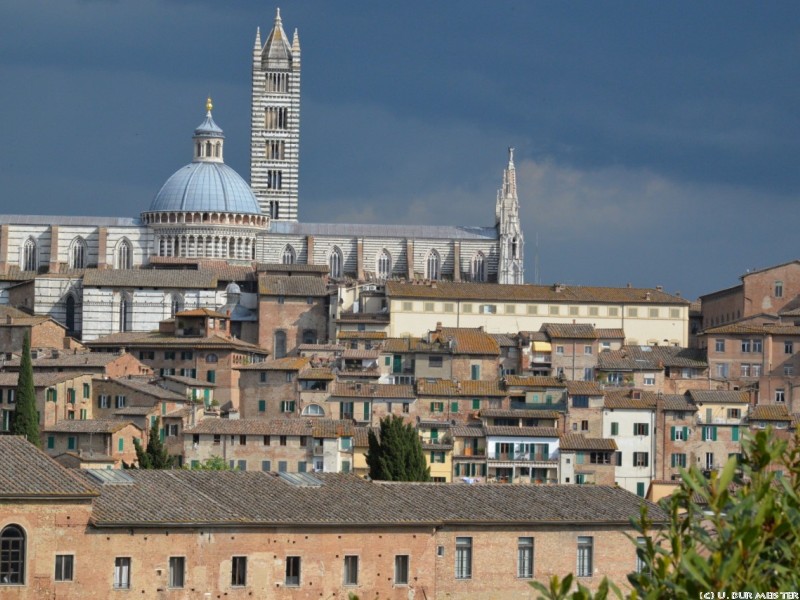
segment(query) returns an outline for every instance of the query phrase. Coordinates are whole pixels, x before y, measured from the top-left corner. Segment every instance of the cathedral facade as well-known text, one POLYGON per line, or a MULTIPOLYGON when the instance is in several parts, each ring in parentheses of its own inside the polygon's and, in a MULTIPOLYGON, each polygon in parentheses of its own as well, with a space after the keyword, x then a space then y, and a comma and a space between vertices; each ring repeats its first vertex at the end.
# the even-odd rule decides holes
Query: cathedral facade
POLYGON ((88 340, 117 331, 152 329, 159 318, 167 318, 179 308, 217 307, 225 303, 224 286, 263 263, 327 268, 331 282, 343 283, 428 280, 523 283, 523 242, 512 150, 497 198, 494 224, 486 226, 389 225, 299 222, 300 41, 296 30, 290 43, 279 14, 263 44, 257 31, 252 63, 251 168, 249 184, 224 162, 224 132, 213 119, 211 101, 207 102, 205 117, 192 136, 192 161, 171 175, 138 218, 62 216, 0 215, 0 303, 16 305, 35 313, 51 316, 88 340), (203 261, 220 261, 237 268, 217 278, 197 272, 203 261), (171 276, 155 272, 184 265, 196 270, 194 275, 171 276))

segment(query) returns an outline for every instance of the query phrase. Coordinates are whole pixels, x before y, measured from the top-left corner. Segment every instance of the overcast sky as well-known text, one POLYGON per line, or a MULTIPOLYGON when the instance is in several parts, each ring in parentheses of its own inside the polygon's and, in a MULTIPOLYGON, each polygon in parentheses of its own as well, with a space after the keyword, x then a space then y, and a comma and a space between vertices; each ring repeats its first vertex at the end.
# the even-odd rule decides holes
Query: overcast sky
MULTIPOLYGON (((307 222, 370 222, 490 225, 509 145, 514 146, 526 247, 526 281, 533 282, 537 236, 541 283, 656 286, 691 297, 733 285, 746 270, 797 259, 800 236, 800 2, 536 2, 528 1, 389 2, 320 0, 283 3, 281 13, 287 34, 298 28, 302 47, 300 219, 307 222)), ((0 7, 0 105, 3 116, 0 213, 138 216, 170 174, 191 160, 191 132, 203 120, 205 96, 214 98, 214 118, 226 133, 226 162, 248 179, 251 54, 257 25, 264 36, 273 25, 275 6, 262 1, 138 0, 134 2, 91 0, 5 0, 0 7)))

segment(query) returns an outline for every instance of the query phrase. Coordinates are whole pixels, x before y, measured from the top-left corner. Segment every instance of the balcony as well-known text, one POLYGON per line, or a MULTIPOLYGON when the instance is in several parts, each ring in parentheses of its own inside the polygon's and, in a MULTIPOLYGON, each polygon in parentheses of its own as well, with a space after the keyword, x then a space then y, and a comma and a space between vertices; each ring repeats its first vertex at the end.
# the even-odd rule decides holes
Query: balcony
POLYGON ((532 462, 549 463, 553 464, 557 463, 557 459, 551 459, 548 454, 536 452, 517 452, 511 451, 509 452, 490 452, 488 455, 488 460, 493 461, 518 462, 532 462))
POLYGON ((465 457, 476 456, 484 457, 486 454, 486 448, 481 448, 465 447, 460 455, 465 457))

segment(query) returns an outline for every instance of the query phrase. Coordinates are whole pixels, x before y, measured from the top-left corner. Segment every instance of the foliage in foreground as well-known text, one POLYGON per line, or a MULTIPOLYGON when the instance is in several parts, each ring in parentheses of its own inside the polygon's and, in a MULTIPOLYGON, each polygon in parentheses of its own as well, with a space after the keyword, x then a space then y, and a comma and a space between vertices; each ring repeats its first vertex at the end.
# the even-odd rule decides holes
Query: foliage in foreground
POLYGON ((725 592, 730 599, 733 592, 768 592, 797 591, 800 587, 800 471, 799 435, 790 443, 774 438, 771 431, 762 431, 743 441, 744 458, 740 464, 732 457, 719 475, 707 479, 696 467, 682 473, 683 486, 660 504, 670 517, 664 529, 650 537, 655 527, 644 508, 634 527, 647 540, 638 550, 639 556, 650 568, 627 576, 632 589, 626 596, 605 577, 595 592, 579 584, 573 589, 575 579, 571 574, 563 579, 553 577, 548 587, 537 582, 530 584, 547 600, 604 600, 609 597, 656 600, 670 597, 678 600, 702 598, 701 594, 725 592), (776 465, 779 471, 767 469, 776 465))
POLYGON ((16 406, 11 430, 13 434, 23 436, 32 444, 41 447, 41 440, 39 430, 39 418, 36 404, 29 336, 26 332, 23 343, 18 381, 15 393, 16 406))
POLYGON ((221 456, 212 456, 204 461, 195 465, 184 467, 190 470, 217 471, 236 470, 235 468, 231 468, 221 456))
POLYGON ((154 424, 152 425, 146 449, 143 449, 138 439, 134 439, 134 446, 136 451, 138 467, 140 469, 168 469, 173 467, 173 459, 168 453, 160 437, 160 419, 156 418, 154 424))
POLYGON ((397 481, 430 481, 430 469, 427 465, 418 434, 412 425, 405 422, 400 416, 390 415, 380 421, 380 435, 376 436, 371 429, 368 435, 369 449, 366 457, 370 478, 374 480, 397 481))

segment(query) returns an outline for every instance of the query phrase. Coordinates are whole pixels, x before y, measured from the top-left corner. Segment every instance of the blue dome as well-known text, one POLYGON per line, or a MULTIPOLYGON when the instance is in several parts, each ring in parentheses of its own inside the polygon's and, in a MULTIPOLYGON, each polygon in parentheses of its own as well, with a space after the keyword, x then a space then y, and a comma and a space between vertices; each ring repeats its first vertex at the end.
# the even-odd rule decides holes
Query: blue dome
POLYGON ((250 187, 233 169, 221 162, 212 162, 198 161, 186 165, 171 176, 156 195, 150 207, 151 212, 169 211, 182 212, 218 212, 256 214, 262 214, 259 205, 250 187))

